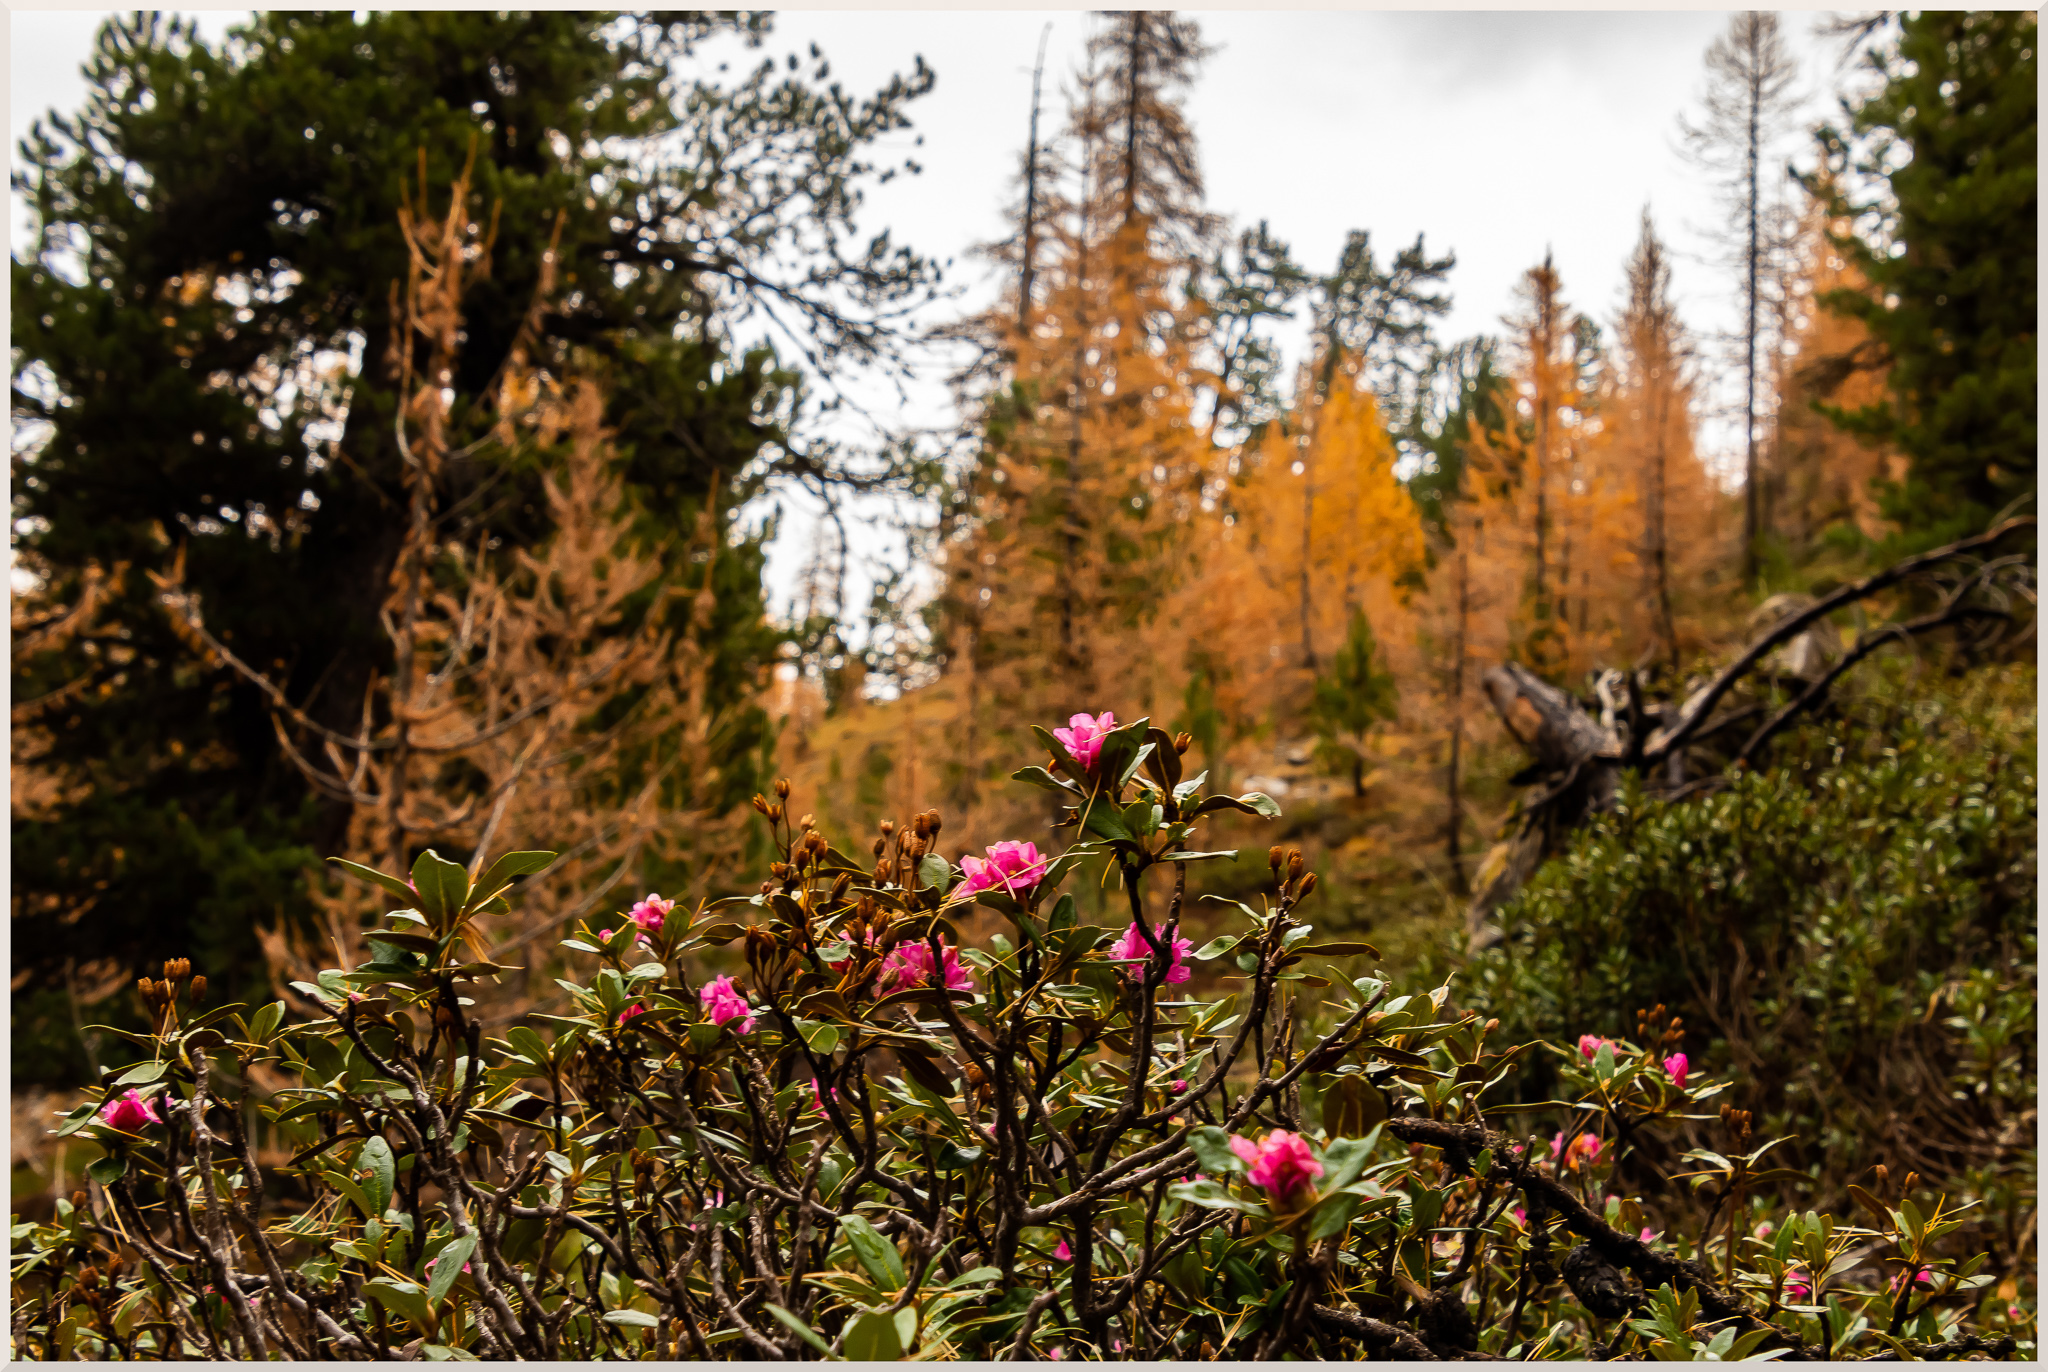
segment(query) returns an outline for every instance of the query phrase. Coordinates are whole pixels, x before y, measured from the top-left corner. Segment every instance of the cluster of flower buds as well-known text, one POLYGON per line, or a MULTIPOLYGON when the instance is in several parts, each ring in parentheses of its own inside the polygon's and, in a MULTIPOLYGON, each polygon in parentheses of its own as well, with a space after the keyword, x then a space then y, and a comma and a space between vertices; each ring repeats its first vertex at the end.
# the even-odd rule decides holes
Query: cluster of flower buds
POLYGON ((1298 848, 1284 849, 1276 845, 1269 849, 1269 864, 1282 897, 1290 903, 1299 903, 1311 894, 1317 883, 1316 873, 1305 871, 1304 853, 1298 848))
POLYGON ((1723 1104, 1720 1110, 1720 1116, 1735 1149, 1739 1151, 1744 1148, 1748 1141, 1752 1131, 1752 1117, 1751 1112, 1723 1104))
POLYGON ((1637 1030, 1634 1041, 1658 1047, 1677 1047, 1684 1037, 1682 1018, 1673 1016, 1665 1024, 1665 1017, 1669 1010, 1660 1002, 1653 1009, 1637 1011, 1637 1030), (1656 1028, 1661 1022, 1666 1026, 1661 1029, 1656 1028))
POLYGON ((791 783, 786 777, 775 781, 773 788, 776 798, 776 802, 771 802, 764 796, 757 794, 752 800, 753 807, 773 824, 777 824, 782 821, 786 812, 785 804, 791 792, 791 783))
POLYGON ((162 965, 162 981, 153 981, 146 977, 138 980, 137 989, 146 1007, 154 1014, 163 1015, 169 1013, 183 990, 189 1003, 195 1005, 203 1001, 207 992, 207 981, 203 975, 194 975, 188 958, 166 960, 162 965))

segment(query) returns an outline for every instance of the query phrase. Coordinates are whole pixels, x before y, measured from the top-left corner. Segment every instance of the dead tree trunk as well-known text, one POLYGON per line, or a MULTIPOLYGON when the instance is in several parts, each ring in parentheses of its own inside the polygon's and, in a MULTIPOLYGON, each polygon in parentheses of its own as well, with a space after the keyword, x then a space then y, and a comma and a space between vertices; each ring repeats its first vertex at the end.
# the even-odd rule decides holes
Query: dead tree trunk
POLYGON ((1638 678, 1610 672, 1601 686, 1611 724, 1595 718, 1579 700, 1512 661, 1487 671, 1482 684, 1499 718, 1533 761, 1510 782, 1542 788, 1523 799, 1479 873, 1480 891, 1467 908, 1467 926, 1475 935, 1589 815, 1611 806, 1624 768, 1655 777, 1684 752, 1768 712, 1757 700, 1715 712, 1725 697, 1778 650, 1826 619, 1830 613, 1936 569, 1947 581, 1929 612, 1903 622, 1881 623, 1859 635, 1833 668, 1818 674, 1791 702, 1777 709, 1705 776, 1667 793, 1670 799, 1722 783, 1732 769, 1753 764, 1764 745, 1798 716, 1819 707, 1840 676, 1886 642, 1907 640, 1944 628, 1986 623, 1994 637, 2015 618, 2014 609, 2035 604, 2032 552, 1981 558, 2010 534, 2036 528, 2034 516, 2008 519, 1982 534, 1910 558, 1815 600, 1778 620, 1679 706, 1645 707, 1638 678), (1610 687, 1625 683, 1627 706, 1619 719, 1610 687))

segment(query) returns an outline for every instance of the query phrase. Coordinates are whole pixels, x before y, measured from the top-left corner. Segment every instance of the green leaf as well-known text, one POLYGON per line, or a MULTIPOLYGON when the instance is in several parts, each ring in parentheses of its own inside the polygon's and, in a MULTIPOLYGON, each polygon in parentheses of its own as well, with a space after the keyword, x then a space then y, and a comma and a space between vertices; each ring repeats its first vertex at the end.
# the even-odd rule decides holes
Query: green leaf
POLYGON ((1350 1222, 1359 1207, 1360 1197, 1348 1194, 1340 1194, 1329 1197, 1317 1205, 1311 1220, 1307 1236, 1311 1242, 1341 1233, 1350 1222))
POLYGON ((111 1085, 118 1086, 137 1086, 159 1080, 169 1073, 172 1065, 167 1061, 154 1061, 134 1065, 121 1074, 111 1085))
POLYGON ((261 1044, 267 1044, 275 1033, 282 1021, 286 1010, 284 1003, 280 1001, 265 1005, 256 1012, 250 1023, 251 1041, 261 1044))
POLYGON ((860 1315, 848 1325, 842 1343, 843 1355, 851 1361, 886 1362, 901 1360, 904 1351, 895 1320, 886 1313, 871 1312, 860 1315))
POLYGON ((1055 777, 1043 767, 1033 766, 1023 768, 1012 774, 1011 780, 1023 782, 1067 795, 1079 795, 1078 789, 1070 783, 1055 777))
POLYGON ((1084 830, 1112 842, 1134 843, 1135 839, 1114 807, 1106 801, 1100 799, 1085 808, 1084 830))
POLYGON ((1207 1208, 1232 1210, 1249 1213, 1262 1213, 1265 1207, 1232 1195, 1225 1186, 1215 1180, 1205 1179, 1200 1181, 1172 1184, 1168 1189, 1168 1196, 1207 1208))
POLYGON ((933 852, 919 861, 917 868, 917 878, 921 886, 934 889, 943 894, 951 887, 952 868, 943 857, 933 852))
POLYGON ((1206 961, 1212 960, 1235 949, 1240 941, 1238 936, 1225 935, 1212 939, 1192 954, 1197 960, 1206 961))
POLYGON ((1212 796, 1205 798, 1195 809, 1196 816, 1225 809, 1231 809, 1265 818, 1277 818, 1281 813, 1280 807, 1269 797, 1261 792, 1252 792, 1240 797, 1212 796))
POLYGON ((368 1169, 372 1175, 364 1193, 372 1206, 369 1213, 372 1218, 380 1217, 388 1207, 393 1193, 395 1177, 395 1162, 389 1143, 380 1134, 367 1140, 359 1156, 357 1166, 368 1169))
POLYGON ((469 885, 466 872, 460 865, 446 861, 429 848, 420 854, 413 867, 413 884, 418 893, 419 907, 434 927, 445 928, 462 909, 469 893, 469 885))
POLYGON ((1236 860, 1239 850, 1218 851, 1191 852, 1185 851, 1172 852, 1161 855, 1159 860, 1163 862, 1174 862, 1189 863, 1213 860, 1236 860))
POLYGON ((1192 1131, 1188 1141, 1203 1171, 1212 1175, 1243 1173, 1246 1164, 1230 1148, 1230 1135, 1217 1126, 1204 1126, 1192 1131))
POLYGON ((1318 1188, 1326 1193, 1339 1190, 1355 1181, 1364 1171, 1377 1144, 1382 1127, 1376 1123, 1367 1137, 1340 1139, 1332 1142, 1324 1152, 1322 1160, 1326 1173, 1318 1182, 1318 1188))
MULTIPOLYGON (((841 1218, 841 1228, 858 1259, 874 1279, 889 1292, 900 1291, 906 1283, 907 1276, 897 1249, 864 1218, 854 1215, 841 1218)), ((851 1350, 849 1341, 848 1357, 859 1358, 851 1350)))
POLYGON ((374 869, 336 857, 330 857, 328 861, 354 876, 381 888, 409 904, 418 899, 415 890, 402 879, 390 876, 374 869))
POLYGON ((638 1328, 654 1328, 658 1326, 658 1318, 652 1314, 630 1309, 619 1309, 606 1312, 603 1316, 605 1322, 618 1326, 638 1328))
POLYGON ((89 1178, 103 1186, 110 1185, 125 1176, 127 1171, 127 1158, 121 1154, 113 1154, 96 1159, 88 1165, 86 1170, 89 1178))
POLYGON ((765 1306, 767 1311, 820 1353, 832 1357, 830 1345, 795 1314, 777 1305, 770 1303, 765 1306))
POLYGON ((438 1309, 448 1294, 477 1245, 477 1236, 473 1234, 456 1238, 442 1248, 435 1259, 427 1288, 427 1302, 430 1309, 438 1309))
POLYGON ((380 1277, 364 1283, 363 1289, 388 1309, 409 1319, 423 1332, 431 1328, 432 1320, 425 1290, 415 1283, 398 1281, 380 1277))
POLYGON ((488 867, 475 886, 468 908, 463 913, 470 913, 483 903, 499 894, 518 876, 537 874, 552 864, 558 854, 552 852, 534 851, 519 851, 503 854, 488 867))

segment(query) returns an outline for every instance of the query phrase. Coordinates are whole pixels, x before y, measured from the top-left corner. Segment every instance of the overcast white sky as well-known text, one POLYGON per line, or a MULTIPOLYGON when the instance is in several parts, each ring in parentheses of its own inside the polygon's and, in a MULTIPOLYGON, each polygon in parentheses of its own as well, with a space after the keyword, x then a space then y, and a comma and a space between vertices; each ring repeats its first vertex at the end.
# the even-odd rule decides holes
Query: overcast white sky
MULTIPOLYGON (((1384 251, 1426 234, 1431 249, 1456 251, 1447 339, 1497 330, 1519 276, 1552 249, 1571 303, 1606 323, 1619 307, 1623 264, 1647 204, 1678 254, 1674 288, 1687 323, 1706 334, 1733 323, 1733 279, 1714 264, 1703 232, 1717 219, 1710 185, 1677 155, 1676 121, 1698 104, 1704 50, 1727 23, 1728 12, 1214 12, 1197 15, 1214 53, 1189 101, 1214 209, 1241 225, 1264 217, 1311 270, 1331 267, 1346 231, 1365 227, 1384 251)), ((1081 12, 781 12, 769 52, 818 43, 850 90, 871 90, 920 53, 938 74, 934 92, 914 108, 915 131, 891 139, 907 154, 916 135, 924 173, 873 191, 868 222, 938 258, 953 258, 964 309, 988 298, 996 284, 968 249, 1005 232, 1001 216, 1026 133, 1033 56, 1048 22, 1048 121, 1059 126, 1063 77, 1074 70, 1093 17, 1081 12)), ((75 108, 85 89, 80 72, 101 12, 14 10, 10 32, 11 145, 44 110, 75 108)), ((1833 106, 1835 49, 1813 37, 1819 10, 1784 16, 1816 115, 1833 106)), ((793 508, 769 569, 782 600, 811 544, 807 521, 793 508)), ((938 360, 901 419, 928 426, 948 419, 938 360)), ((203 31, 216 38, 245 11, 203 14, 203 31)), ((866 600, 857 576, 848 605, 866 600)), ((1285 340, 1298 354, 1302 329, 1285 340)))

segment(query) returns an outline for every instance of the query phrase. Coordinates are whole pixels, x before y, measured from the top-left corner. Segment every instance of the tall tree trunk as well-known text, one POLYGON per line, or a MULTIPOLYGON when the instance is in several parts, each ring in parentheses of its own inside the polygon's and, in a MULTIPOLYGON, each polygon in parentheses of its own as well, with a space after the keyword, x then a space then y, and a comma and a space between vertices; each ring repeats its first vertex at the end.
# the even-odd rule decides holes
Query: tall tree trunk
POLYGON ((1028 337, 1035 271, 1037 212, 1036 193, 1039 158, 1038 131, 1041 83, 1046 45, 1051 26, 1049 22, 1042 33, 1034 71, 1029 127, 1025 198, 1017 329, 1020 337, 1028 337))
POLYGON ((1747 239, 1746 278, 1745 379, 1746 383, 1745 436, 1744 539, 1742 567, 1745 586, 1754 585, 1758 571, 1758 541, 1760 534, 1760 510, 1758 482, 1756 397, 1760 255, 1759 231, 1761 84, 1759 65, 1752 56, 1746 163, 1747 239))
POLYGON ((1651 563, 1658 628, 1674 679, 1681 668, 1670 593, 1668 545, 1668 458, 1666 424, 1668 415, 1668 359, 1660 345, 1650 398, 1654 440, 1652 473, 1653 479, 1653 497, 1650 511, 1652 548, 1651 563))
POLYGON ((1447 807, 1446 840, 1453 892, 1462 898, 1470 894, 1462 863, 1461 844, 1461 753, 1463 726, 1464 683, 1469 609, 1469 551, 1461 547, 1459 557, 1457 615, 1452 668, 1450 753, 1447 780, 1447 807))

